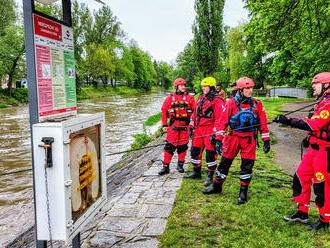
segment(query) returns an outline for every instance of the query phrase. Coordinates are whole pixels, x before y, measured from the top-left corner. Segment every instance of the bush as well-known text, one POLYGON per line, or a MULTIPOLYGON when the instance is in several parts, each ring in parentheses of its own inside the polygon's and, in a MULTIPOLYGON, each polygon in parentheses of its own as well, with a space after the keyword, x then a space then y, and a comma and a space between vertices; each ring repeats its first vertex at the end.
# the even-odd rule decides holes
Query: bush
POLYGON ((131 149, 133 150, 141 148, 146 145, 151 141, 151 137, 149 136, 145 133, 141 134, 136 134, 132 136, 135 138, 135 142, 131 145, 131 149))
POLYGON ((11 97, 12 97, 20 103, 28 103, 28 89, 26 88, 15 88, 17 89, 13 89, 11 93, 11 97))

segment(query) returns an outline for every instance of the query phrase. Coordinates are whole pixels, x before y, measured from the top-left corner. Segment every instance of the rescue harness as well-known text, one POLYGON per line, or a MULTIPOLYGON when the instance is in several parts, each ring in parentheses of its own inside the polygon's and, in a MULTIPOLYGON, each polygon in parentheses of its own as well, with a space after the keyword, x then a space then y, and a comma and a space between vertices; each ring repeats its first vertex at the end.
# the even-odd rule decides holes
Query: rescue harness
POLYGON ((170 119, 170 123, 172 123, 173 124, 175 120, 185 121, 185 122, 189 123, 190 117, 192 114, 192 107, 190 103, 186 100, 186 93, 184 93, 183 98, 183 100, 179 101, 175 99, 174 93, 171 94, 172 98, 172 101, 171 106, 167 113, 167 114, 170 119))
POLYGON ((249 105, 250 106, 249 110, 243 110, 240 105, 240 102, 237 96, 235 96, 235 103, 238 109, 238 113, 231 117, 229 121, 229 125, 231 129, 235 129, 236 131, 241 133, 246 132, 253 132, 255 131, 257 127, 255 126, 259 124, 259 118, 255 115, 253 111, 256 106, 258 102, 257 99, 254 103, 253 98, 253 97, 250 98, 249 105))

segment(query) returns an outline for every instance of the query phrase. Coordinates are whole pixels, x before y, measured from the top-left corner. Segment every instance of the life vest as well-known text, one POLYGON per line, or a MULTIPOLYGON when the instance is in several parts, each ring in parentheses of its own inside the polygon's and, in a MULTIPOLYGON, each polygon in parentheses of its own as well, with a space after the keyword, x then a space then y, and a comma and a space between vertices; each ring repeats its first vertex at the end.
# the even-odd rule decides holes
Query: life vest
POLYGON ((235 96, 235 103, 238 109, 238 113, 231 117, 229 121, 229 125, 231 129, 235 129, 236 132, 252 132, 256 130, 256 127, 250 127, 259 124, 259 119, 253 112, 254 108, 256 107, 257 101, 254 104, 252 96, 249 104, 251 109, 247 110, 243 110, 240 105, 240 103, 237 96, 235 96))
POLYGON ((190 119, 190 117, 192 114, 192 107, 190 103, 186 100, 186 93, 184 93, 183 98, 181 101, 176 100, 174 94, 171 94, 172 98, 172 101, 171 106, 168 110, 168 117, 175 120, 181 120, 190 119))
MULTIPOLYGON (((330 142, 330 123, 320 129, 318 133, 317 131, 315 135, 315 132, 309 132, 309 134, 308 135, 324 141, 330 142)), ((320 104, 325 99, 330 97, 330 93, 322 97, 316 104, 316 106, 320 104)), ((313 119, 314 111, 316 111, 318 110, 313 108, 309 114, 308 117, 309 119, 313 119)), ((309 141, 310 137, 306 139, 309 141)))
POLYGON ((214 96, 206 97, 202 97, 197 103, 196 112, 197 122, 197 126, 202 118, 213 119, 214 117, 214 111, 212 101, 216 98, 223 100, 219 95, 215 95, 214 96))

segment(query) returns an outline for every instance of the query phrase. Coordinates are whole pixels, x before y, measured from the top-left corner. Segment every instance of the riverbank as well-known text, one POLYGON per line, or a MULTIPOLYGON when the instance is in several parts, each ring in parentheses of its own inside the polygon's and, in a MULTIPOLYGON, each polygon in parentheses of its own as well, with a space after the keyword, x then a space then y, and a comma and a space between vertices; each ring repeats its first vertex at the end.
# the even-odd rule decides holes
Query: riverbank
MULTIPOLYGON (((225 183, 221 194, 207 195, 202 194, 206 171, 203 165, 203 178, 199 180, 184 180, 182 185, 177 195, 174 207, 169 217, 166 230, 158 239, 161 243, 159 247, 273 247, 329 247, 330 239, 327 231, 313 232, 307 231, 304 225, 285 222, 283 216, 296 211, 296 205, 292 200, 292 177, 283 169, 276 164, 275 156, 282 156, 290 157, 289 148, 294 144, 282 142, 282 150, 287 152, 276 154, 273 149, 269 154, 264 154, 261 143, 261 147, 257 150, 252 182, 249 188, 248 203, 243 205, 237 205, 240 183, 239 179, 240 159, 235 159, 225 183)), ((281 105, 289 101, 293 104, 291 99, 270 99, 263 99, 269 121, 281 113, 281 105)), ((318 220, 318 211, 314 208, 309 211, 311 223, 318 220)), ((297 103, 293 110, 305 105, 297 103)), ((272 143, 276 142, 272 135, 272 143)), ((290 130, 285 134, 290 136, 290 130)), ((269 124, 273 126, 279 124, 269 124)))

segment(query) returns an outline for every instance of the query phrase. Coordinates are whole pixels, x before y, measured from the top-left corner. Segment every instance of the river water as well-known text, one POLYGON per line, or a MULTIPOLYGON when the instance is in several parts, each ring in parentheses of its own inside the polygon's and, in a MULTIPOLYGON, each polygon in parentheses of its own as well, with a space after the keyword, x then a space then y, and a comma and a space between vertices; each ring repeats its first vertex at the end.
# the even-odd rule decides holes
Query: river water
MULTIPOLYGON (((84 101, 78 103, 78 114, 87 113, 105 112, 106 124, 106 153, 112 153, 129 149, 131 144, 134 140, 132 134, 143 133, 143 124, 149 116, 159 113, 163 101, 169 92, 161 92, 163 91, 136 95, 122 96, 118 95, 100 99, 84 101)), ((0 176, 0 247, 1 247, 32 225, 34 221, 33 205, 32 172, 28 171, 15 174, 0 176)), ((31 168, 30 130, 29 123, 29 113, 28 106, 0 109, 0 174, 14 171, 27 169, 31 168)), ((108 168, 120 160, 121 155, 115 156, 107 156, 106 164, 108 168)))

